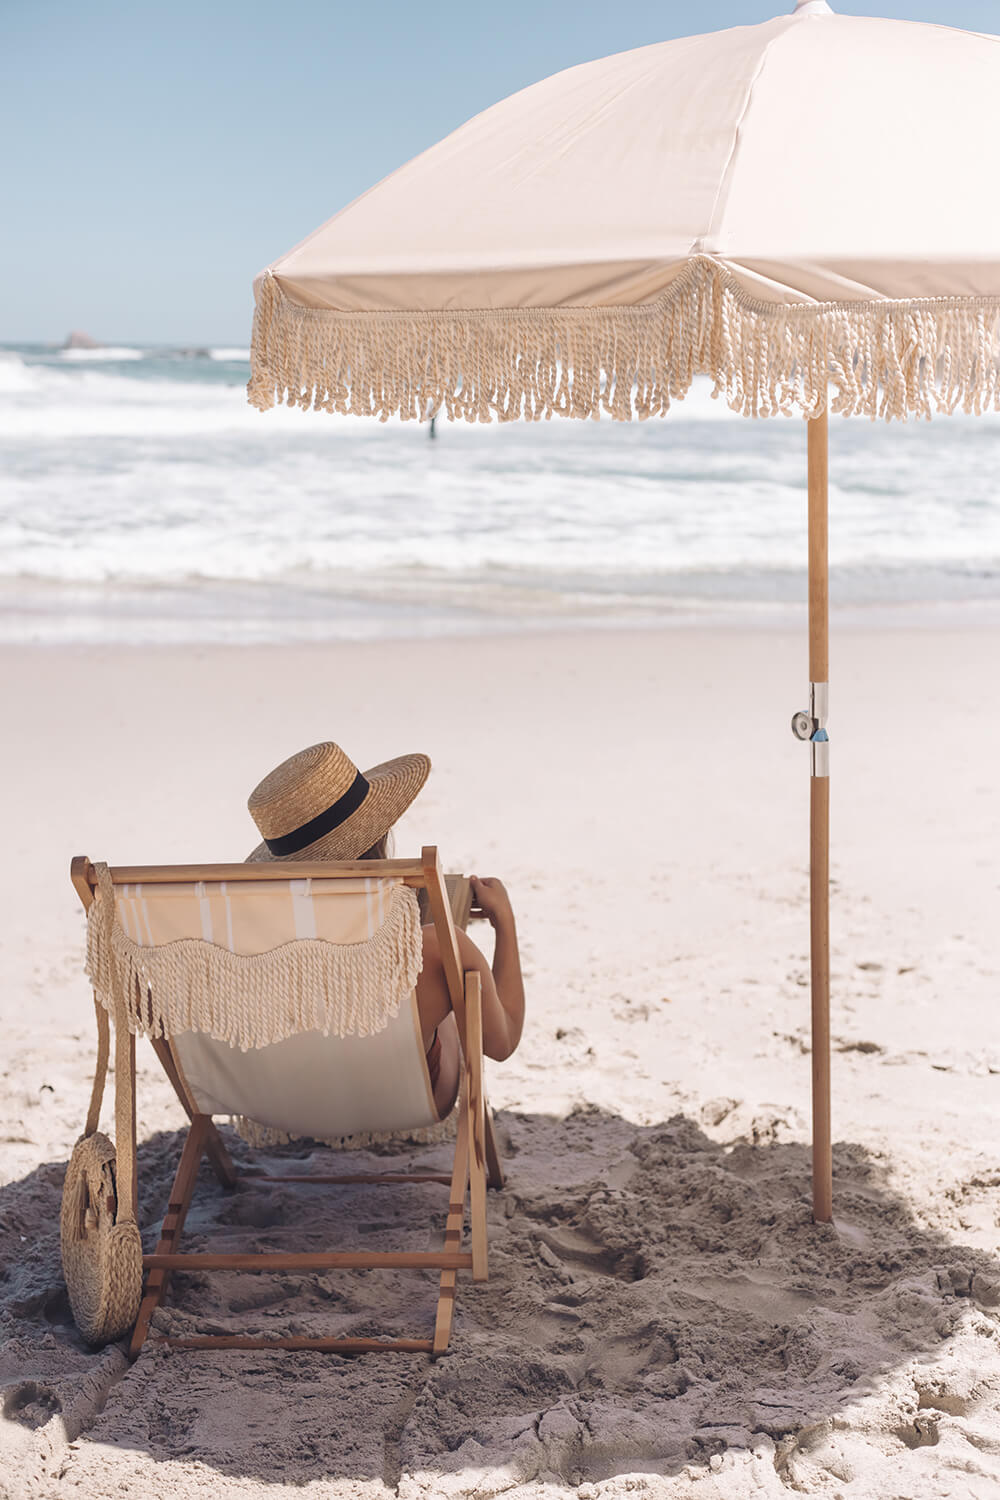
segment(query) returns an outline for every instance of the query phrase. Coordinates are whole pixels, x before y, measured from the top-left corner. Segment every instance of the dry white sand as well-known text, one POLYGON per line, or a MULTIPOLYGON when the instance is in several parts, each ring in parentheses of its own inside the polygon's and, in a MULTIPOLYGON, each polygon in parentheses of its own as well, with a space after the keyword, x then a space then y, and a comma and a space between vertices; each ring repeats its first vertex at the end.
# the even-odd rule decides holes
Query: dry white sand
MULTIPOLYGON (((997 974, 998 842, 996 631, 838 629, 833 664, 835 1227, 812 1225, 808 1200, 807 753, 786 726, 806 695, 802 636, 713 630, 265 650, 31 649, 2 653, 4 827, 0 1087, 0 1494, 7 1497, 488 1496, 711 1496, 980 1497, 1000 1495, 1000 1305, 997 974), (490 1075, 510 1181, 491 1201, 491 1281, 462 1289, 449 1357, 171 1353, 150 1343, 131 1369, 118 1348, 88 1353, 71 1327, 58 1259, 57 1220, 63 1166, 83 1122, 93 1056, 91 1000, 80 972, 83 924, 66 872, 73 852, 119 862, 242 857, 256 840, 243 803, 257 777, 290 752, 325 736, 340 739, 363 765, 412 748, 430 752, 436 772, 402 828, 399 852, 437 841, 449 867, 505 877, 520 915, 531 1011, 522 1049, 490 1075)), ((161 1327, 425 1333, 435 1297, 429 1277, 367 1275, 179 1277, 161 1327)), ((422 1244, 440 1190, 248 1188, 228 1195, 204 1172, 189 1225, 190 1245, 285 1245, 293 1219, 307 1244, 422 1244)), ((139 1103, 143 1224, 153 1240, 177 1157, 182 1115, 143 1045, 139 1103)))

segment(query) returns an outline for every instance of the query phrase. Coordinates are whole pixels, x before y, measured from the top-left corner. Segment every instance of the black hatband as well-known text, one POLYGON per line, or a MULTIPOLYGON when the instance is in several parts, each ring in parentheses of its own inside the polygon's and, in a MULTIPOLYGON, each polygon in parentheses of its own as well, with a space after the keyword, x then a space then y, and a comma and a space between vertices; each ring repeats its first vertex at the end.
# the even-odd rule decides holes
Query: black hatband
POLYGON ((276 856, 284 856, 296 853, 335 829, 357 810, 367 795, 370 784, 359 770, 348 791, 330 807, 287 835, 277 838, 264 840, 269 851, 276 856))

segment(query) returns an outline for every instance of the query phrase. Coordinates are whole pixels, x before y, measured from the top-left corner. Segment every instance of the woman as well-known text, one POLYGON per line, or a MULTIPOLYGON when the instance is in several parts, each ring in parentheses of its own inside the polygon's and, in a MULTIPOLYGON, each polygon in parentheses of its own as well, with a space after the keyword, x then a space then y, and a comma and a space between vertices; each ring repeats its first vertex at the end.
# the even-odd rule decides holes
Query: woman
MULTIPOLYGON (((247 806, 264 840, 249 856, 250 861, 281 861, 378 859, 387 858, 390 829, 419 793, 431 769, 430 758, 420 754, 402 756, 361 773, 339 745, 326 741, 290 757, 261 781, 251 794, 247 806)), ((493 966, 462 930, 456 933, 464 971, 478 971, 482 980, 484 1053, 499 1062, 510 1056, 520 1040, 524 1016, 524 994, 514 916, 506 890, 498 879, 472 876, 474 909, 489 920, 496 934, 493 966)), ((435 927, 423 927, 423 967, 416 985, 417 1004, 435 1104, 442 1117, 453 1106, 460 1074, 459 1027, 446 982, 435 927)))

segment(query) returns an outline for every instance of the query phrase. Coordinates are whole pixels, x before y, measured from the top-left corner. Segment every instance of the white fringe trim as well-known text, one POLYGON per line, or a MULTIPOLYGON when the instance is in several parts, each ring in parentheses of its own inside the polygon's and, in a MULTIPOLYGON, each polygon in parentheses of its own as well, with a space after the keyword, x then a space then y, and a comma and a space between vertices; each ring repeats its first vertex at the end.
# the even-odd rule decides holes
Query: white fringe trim
POLYGON ((709 375, 730 407, 745 416, 818 415, 829 405, 833 412, 889 418, 1000 409, 1000 298, 941 298, 800 304, 769 303, 749 297, 726 269, 708 256, 695 256, 656 302, 633 307, 475 310, 462 312, 348 313, 300 307, 286 299, 270 270, 259 286, 253 329, 248 401, 262 411, 278 402, 344 414, 424 419, 444 409, 448 417, 483 422, 552 417, 640 419, 663 414, 690 389, 694 375, 709 375))
MULTIPOLYGON (((360 1150, 380 1145, 432 1144, 455 1137, 458 1110, 454 1109, 445 1119, 432 1125, 388 1132, 364 1132, 338 1137, 310 1137, 322 1145, 344 1150, 360 1150)), ((304 1138, 290 1134, 277 1128, 264 1125, 245 1116, 232 1116, 229 1121, 238 1134, 252 1147, 260 1149, 293 1143, 304 1138)))
MULTIPOLYGON (((157 1038, 194 1030, 244 1050, 266 1046, 308 1030, 336 1036, 369 1036, 383 1030, 412 991, 422 967, 422 935, 417 897, 407 886, 393 889, 385 922, 368 941, 345 945, 303 938, 258 955, 239 955, 202 939, 185 939, 154 947, 138 945, 115 919, 110 945, 124 992, 128 1030, 157 1038)), ((100 895, 88 912, 86 970, 101 1004, 114 1015, 108 946, 100 919, 100 895)))

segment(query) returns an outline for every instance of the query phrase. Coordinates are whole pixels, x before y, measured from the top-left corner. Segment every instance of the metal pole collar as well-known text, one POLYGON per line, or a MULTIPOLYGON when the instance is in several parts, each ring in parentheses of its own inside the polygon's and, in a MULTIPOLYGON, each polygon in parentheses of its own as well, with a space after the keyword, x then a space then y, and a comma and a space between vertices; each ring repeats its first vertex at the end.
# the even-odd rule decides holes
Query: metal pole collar
POLYGON ((829 708, 829 685, 825 682, 817 683, 811 682, 809 686, 809 711, 800 711, 793 715, 791 723, 792 731, 796 738, 811 743, 811 776, 816 777, 829 777, 829 736, 826 728, 829 708))

